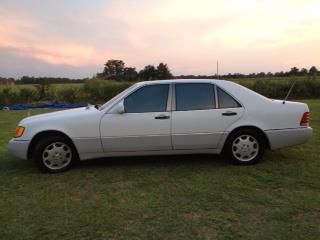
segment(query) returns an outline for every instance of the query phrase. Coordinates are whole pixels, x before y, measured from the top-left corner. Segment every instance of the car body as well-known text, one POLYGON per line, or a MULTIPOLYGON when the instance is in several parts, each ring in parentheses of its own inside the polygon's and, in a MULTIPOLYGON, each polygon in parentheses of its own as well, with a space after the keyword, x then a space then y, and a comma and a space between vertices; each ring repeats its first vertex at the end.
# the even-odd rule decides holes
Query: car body
POLYGON ((231 81, 206 79, 186 80, 164 80, 140 82, 133 85, 100 107, 91 106, 31 116, 22 120, 18 125, 16 136, 10 140, 8 147, 11 153, 21 159, 27 159, 36 158, 39 166, 45 171, 56 172, 66 170, 75 159, 86 160, 96 158, 119 156, 152 155, 208 153, 219 154, 226 151, 227 157, 240 164, 250 164, 255 162, 263 156, 264 149, 276 149, 304 143, 312 134, 312 129, 308 123, 309 108, 306 104, 297 102, 272 100, 231 81), (62 158, 67 158, 69 163, 59 167, 59 162, 67 162, 62 158))

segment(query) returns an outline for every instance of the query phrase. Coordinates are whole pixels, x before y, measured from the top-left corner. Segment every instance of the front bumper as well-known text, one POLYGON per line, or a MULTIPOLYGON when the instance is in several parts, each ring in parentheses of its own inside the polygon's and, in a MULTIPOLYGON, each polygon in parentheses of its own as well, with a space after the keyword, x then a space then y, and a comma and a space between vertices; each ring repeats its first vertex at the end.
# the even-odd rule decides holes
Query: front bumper
POLYGON ((310 127, 300 127, 302 128, 287 129, 275 130, 271 130, 265 131, 266 134, 269 140, 271 150, 287 147, 305 143, 312 135, 313 131, 314 130, 310 127))
POLYGON ((11 154, 16 157, 22 159, 27 160, 27 155, 28 149, 30 142, 31 141, 25 141, 17 140, 13 138, 13 139, 10 140, 8 144, 8 149, 11 154))

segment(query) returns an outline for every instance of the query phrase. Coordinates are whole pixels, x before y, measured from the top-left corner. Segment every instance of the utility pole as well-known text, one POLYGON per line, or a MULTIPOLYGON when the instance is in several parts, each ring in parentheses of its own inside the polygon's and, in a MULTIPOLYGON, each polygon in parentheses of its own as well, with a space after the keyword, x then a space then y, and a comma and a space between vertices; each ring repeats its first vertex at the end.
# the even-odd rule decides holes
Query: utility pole
POLYGON ((217 60, 216 65, 216 74, 218 80, 219 78, 219 64, 217 60))

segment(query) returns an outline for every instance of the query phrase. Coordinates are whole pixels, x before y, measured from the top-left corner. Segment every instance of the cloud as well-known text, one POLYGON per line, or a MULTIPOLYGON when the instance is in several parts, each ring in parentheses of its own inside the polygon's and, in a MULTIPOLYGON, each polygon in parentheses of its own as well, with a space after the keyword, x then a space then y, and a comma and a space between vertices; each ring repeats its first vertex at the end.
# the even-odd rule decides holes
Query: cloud
POLYGON ((40 29, 46 28, 45 24, 36 21, 32 19, 15 17, 1 13, 0 18, 0 47, 5 48, 14 52, 18 55, 32 57, 53 64, 66 64, 76 66, 91 64, 100 64, 103 59, 101 59, 103 55, 107 55, 107 51, 103 51, 93 45, 82 43, 76 39, 62 39, 49 33, 49 35, 42 35, 38 33, 40 29))
MULTIPOLYGON (((151 1, 138 1, 142 4, 132 4, 127 8, 123 8, 124 1, 118 1, 106 10, 105 15, 129 25, 128 40, 132 47, 130 52, 138 52, 142 59, 149 62, 166 61, 179 73, 213 73, 216 60, 220 60, 225 65, 224 72, 232 72, 237 71, 242 72, 263 71, 267 70, 272 71, 283 70, 283 66, 293 62, 289 56, 306 60, 304 64, 317 64, 317 60, 307 49, 313 47, 313 51, 318 48, 308 44, 320 40, 319 30, 320 14, 316 9, 320 9, 318 1, 297 1, 293 2, 266 1, 238 1, 232 0, 220 2, 205 0, 191 1, 183 0, 157 2, 151 1), (287 54, 295 51, 299 54, 287 54), (246 59, 246 65, 242 62, 246 59)), ((136 59, 131 60, 128 54, 129 61, 140 61, 136 59)))
POLYGON ((279 71, 295 65, 302 67, 319 64, 319 48, 317 43, 320 39, 320 3, 314 0, 302 1, 264 1, 248 0, 244 1, 230 0, 223 1, 201 0, 165 0, 161 1, 145 0, 111 0, 107 1, 93 0, 48 1, 44 0, 19 1, 15 0, 2 0, 0 4, 0 48, 5 49, 18 63, 24 59, 33 59, 46 65, 67 66, 71 69, 95 69, 87 66, 102 66, 107 59, 115 58, 124 60, 128 65, 141 68, 147 64, 157 64, 161 61, 167 62, 175 74, 211 74, 215 72, 215 64, 218 59, 223 73, 236 72, 279 71))
POLYGON ((80 67, 70 65, 62 64, 54 64, 48 63, 38 59, 24 55, 25 56, 15 54, 14 52, 5 48, 0 48, 0 70, 1 76, 6 77, 10 77, 19 78, 25 75, 38 77, 39 76, 43 77, 47 76, 58 77, 67 77, 76 78, 91 77, 95 73, 102 70, 102 66, 98 65, 94 65, 78 66, 80 67))

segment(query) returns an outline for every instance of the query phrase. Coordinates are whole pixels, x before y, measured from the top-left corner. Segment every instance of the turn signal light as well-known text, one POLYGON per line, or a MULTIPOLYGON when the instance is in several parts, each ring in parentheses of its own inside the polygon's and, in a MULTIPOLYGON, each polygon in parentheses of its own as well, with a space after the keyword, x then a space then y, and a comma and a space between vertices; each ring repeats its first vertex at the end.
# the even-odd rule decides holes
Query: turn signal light
POLYGON ((24 132, 25 128, 21 126, 17 126, 15 129, 14 136, 14 138, 17 138, 22 136, 24 132))
POLYGON ((309 122, 309 112, 304 112, 304 114, 303 114, 300 122, 300 126, 308 126, 309 122))

